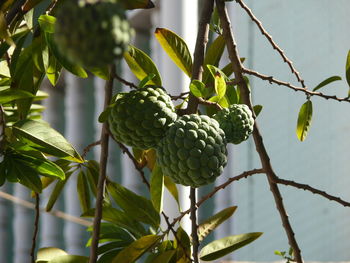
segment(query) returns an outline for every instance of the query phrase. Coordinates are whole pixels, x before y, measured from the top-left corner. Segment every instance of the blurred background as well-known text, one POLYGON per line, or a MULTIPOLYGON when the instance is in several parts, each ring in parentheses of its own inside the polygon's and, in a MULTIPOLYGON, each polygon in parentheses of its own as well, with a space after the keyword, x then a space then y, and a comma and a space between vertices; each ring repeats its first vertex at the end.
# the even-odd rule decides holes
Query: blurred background
MULTIPOLYGON (((306 141, 300 143, 295 134, 297 117, 300 107, 305 101, 305 94, 249 77, 255 104, 264 105, 258 120, 274 169, 279 177, 310 185, 350 201, 350 175, 349 104, 312 97, 314 108, 312 126, 306 141)), ((345 66, 346 56, 350 48, 349 17, 350 4, 349 0, 311 0, 307 1, 269 0, 261 1, 247 0, 245 1, 285 53, 294 63, 308 87, 312 88, 328 77, 338 75, 344 79, 324 88, 323 93, 346 97, 349 89, 345 80, 345 66)), ((226 260, 243 261, 274 261, 282 259, 274 254, 274 250, 289 251, 289 246, 265 176, 257 175, 232 184, 203 205, 198 212, 201 220, 229 206, 237 205, 238 209, 232 219, 221 225, 208 241, 230 235, 251 232, 264 232, 263 236, 248 246, 228 256, 226 260)), ((304 257, 308 261, 350 261, 350 225, 348 221, 350 210, 338 204, 295 188, 280 186, 289 216, 304 257)), ((47 81, 42 89, 51 95, 44 102, 45 110, 43 118, 64 135, 81 154, 86 146, 100 138, 100 124, 96 121, 103 108, 104 81, 94 77, 79 79, 69 73, 63 73, 58 87, 52 87, 47 81)), ((184 38, 193 53, 196 36, 198 14, 203 0, 155 0, 156 9, 129 12, 129 18, 136 32, 133 44, 147 53, 153 58, 161 73, 164 85, 170 94, 175 95, 188 90, 189 79, 177 69, 161 48, 153 34, 156 27, 168 28, 184 38)), ((20 185, 5 184, 0 189, 0 263, 22 263, 31 262, 29 257, 33 228, 34 210, 25 206, 24 201, 34 202, 29 191, 20 185)), ((291 83, 298 85, 288 66, 273 49, 241 7, 234 2, 227 2, 240 56, 247 58, 244 63, 246 67, 291 83)), ((61 248, 72 254, 87 255, 86 243, 89 236, 84 222, 64 219, 43 212, 40 219, 39 247, 52 246, 61 248)), ((111 141, 108 173, 110 177, 138 193, 146 193, 145 188, 127 157, 122 154, 115 143, 111 141)), ((230 160, 223 175, 217 179, 216 185, 244 171, 262 167, 253 143, 250 139, 242 144, 229 147, 230 160)), ((54 209, 78 217, 81 213, 76 190, 77 178, 73 174, 54 209)), ((124 79, 137 83, 125 64, 121 61, 118 66, 119 73, 124 79)), ((168 215, 177 216, 176 205, 167 194, 165 207, 168 215)), ((189 206, 189 190, 180 186, 182 209, 189 206)), ((45 207, 51 190, 50 186, 41 196, 41 206, 45 207)), ((88 154, 87 159, 99 160, 99 146, 88 154)), ((199 197, 213 189, 213 184, 199 189, 199 197)), ((116 82, 115 92, 128 89, 116 82)), ((186 230, 190 227, 186 218, 183 225, 186 230)), ((228 61, 226 55, 220 66, 226 65, 228 61)))

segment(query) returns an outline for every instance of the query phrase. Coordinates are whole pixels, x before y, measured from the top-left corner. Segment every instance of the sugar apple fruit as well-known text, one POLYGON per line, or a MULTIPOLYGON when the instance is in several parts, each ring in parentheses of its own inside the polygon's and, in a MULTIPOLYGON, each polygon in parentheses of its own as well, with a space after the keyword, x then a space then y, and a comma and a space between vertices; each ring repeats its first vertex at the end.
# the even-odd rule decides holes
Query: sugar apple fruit
POLYGON ((232 104, 229 108, 225 108, 213 116, 219 123, 220 127, 225 133, 227 142, 231 143, 238 144, 248 139, 253 130, 254 123, 254 119, 251 111, 247 105, 243 104, 232 104))
POLYGON ((227 152, 225 135, 216 120, 204 115, 191 114, 180 117, 169 129, 165 137, 160 142, 157 148, 157 162, 164 174, 172 178, 177 183, 188 186, 197 187, 211 183, 222 173, 227 161, 227 152))
POLYGON ((126 18, 125 11, 123 7, 119 4, 108 1, 66 0, 57 8, 54 38, 60 53, 73 63, 81 65, 88 68, 102 67, 113 63, 115 59, 121 57, 130 42, 133 32, 126 18))
POLYGON ((117 99, 110 113, 108 118, 110 130, 114 137, 118 141, 137 148, 144 149, 154 148, 160 140, 165 134, 170 125, 175 121, 177 117, 174 106, 168 94, 160 87, 148 85, 148 86, 134 90, 117 99))

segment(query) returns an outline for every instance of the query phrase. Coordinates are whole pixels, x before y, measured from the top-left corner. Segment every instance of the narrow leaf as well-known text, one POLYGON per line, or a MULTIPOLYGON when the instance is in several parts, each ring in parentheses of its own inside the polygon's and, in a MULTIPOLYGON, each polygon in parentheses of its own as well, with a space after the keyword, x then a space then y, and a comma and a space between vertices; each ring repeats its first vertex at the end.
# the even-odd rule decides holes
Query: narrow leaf
POLYGON ((297 127, 296 132, 297 136, 300 141, 304 141, 306 137, 308 132, 311 125, 312 115, 313 110, 312 103, 309 99, 308 101, 303 104, 300 109, 297 122, 297 127))
POLYGON ((201 241, 207 236, 216 228, 222 223, 226 220, 231 217, 237 208, 237 206, 233 206, 225 209, 221 211, 207 219, 198 226, 198 235, 199 241, 201 241))
POLYGON ((169 176, 164 176, 164 184, 167 189, 172 196, 173 196, 176 201, 179 206, 180 204, 179 199, 179 195, 178 190, 176 185, 169 176))
POLYGON ((113 259, 112 263, 121 263, 119 262, 128 263, 133 263, 145 253, 158 242, 161 238, 160 236, 154 235, 148 235, 142 237, 134 242, 124 249, 113 259))
POLYGON ((160 74, 156 66, 150 57, 145 53, 141 50, 133 46, 129 46, 129 51, 124 53, 124 58, 133 74, 140 80, 142 80, 151 74, 152 74, 156 75, 146 83, 151 84, 152 84, 160 86, 162 85, 160 74))
POLYGON ((47 212, 51 211, 53 207, 60 195, 66 183, 71 175, 71 173, 67 173, 69 174, 66 174, 66 178, 63 180, 58 181, 55 186, 50 196, 47 204, 45 209, 46 209, 47 212))
POLYGON ((252 242, 263 234, 260 232, 252 232, 254 233, 249 233, 231 236, 230 236, 214 241, 203 247, 200 253, 200 259, 204 261, 212 261, 220 258, 252 242))
POLYGON ((254 112, 256 116, 257 117, 260 113, 262 110, 263 106, 261 105, 255 105, 253 108, 254 112))
POLYGON ((0 93, 0 104, 4 104, 19 99, 28 98, 32 98, 35 96, 31 93, 26 91, 16 89, 12 89, 8 88, 10 89, 1 90, 0 93))
POLYGON ((81 157, 69 142, 58 132, 52 128, 46 123, 42 121, 36 121, 27 119, 18 122, 13 125, 13 132, 15 136, 21 140, 34 148, 38 149, 43 152, 54 156, 61 157, 77 162, 81 163, 84 161, 81 157))
POLYGON ((161 253, 152 260, 152 263, 166 263, 170 262, 171 259, 174 255, 176 251, 177 250, 169 250, 161 253))
POLYGON ((52 54, 49 58, 49 63, 48 67, 46 71, 46 75, 52 85, 55 86, 58 82, 61 73, 62 67, 62 66, 56 59, 52 54))
POLYGON ((226 84, 225 79, 218 71, 215 75, 214 82, 214 87, 217 94, 219 98, 220 99, 224 97, 226 92, 226 84))
POLYGON ((347 56, 346 65, 345 71, 346 75, 346 79, 350 89, 350 49, 347 56))
POLYGON ((155 35, 160 44, 164 50, 177 66, 185 73, 191 78, 192 72, 192 58, 186 43, 183 39, 173 32, 167 29, 163 28, 156 28, 155 35))
POLYGON ((109 182, 107 186, 108 191, 116 202, 130 217, 134 219, 156 227, 158 227, 160 222, 160 217, 158 213, 153 206, 151 201, 142 196, 136 194, 119 184, 113 182, 109 182))
POLYGON ((152 1, 148 0, 123 0, 119 1, 124 5, 125 8, 130 10, 131 9, 146 9, 153 8, 155 7, 152 1))
POLYGON ((80 203, 82 211, 84 212, 88 211, 91 207, 91 205, 90 194, 86 176, 85 175, 83 171, 82 171, 78 174, 77 183, 77 188, 78 196, 80 203))
POLYGON ((313 91, 315 91, 335 81, 337 81, 343 79, 339 76, 334 76, 330 77, 323 81, 314 88, 313 91))
POLYGON ((164 182, 164 176, 162 172, 160 167, 156 164, 152 171, 150 183, 150 186, 151 200, 154 207, 158 213, 161 213, 163 209, 163 202, 164 182))

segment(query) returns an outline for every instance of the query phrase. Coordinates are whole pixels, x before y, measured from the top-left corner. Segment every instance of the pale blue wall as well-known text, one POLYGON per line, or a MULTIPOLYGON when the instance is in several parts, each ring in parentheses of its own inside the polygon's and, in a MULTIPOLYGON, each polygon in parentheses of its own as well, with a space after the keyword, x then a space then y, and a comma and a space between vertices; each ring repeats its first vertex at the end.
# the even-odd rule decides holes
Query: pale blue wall
MULTIPOLYGON (((264 139, 274 167, 278 176, 314 186, 346 199, 350 200, 349 187, 350 183, 349 168, 350 142, 349 138, 350 124, 348 120, 350 107, 349 103, 338 103, 314 97, 314 116, 311 130, 305 142, 298 142, 295 133, 297 116, 300 106, 305 100, 305 96, 283 87, 272 85, 251 77, 251 81, 255 103, 265 105, 258 119, 264 139)), ((338 75, 344 78, 346 54, 350 48, 349 17, 350 2, 346 0, 332 1, 300 1, 275 0, 257 1, 251 0, 245 2, 250 6, 269 32, 291 60, 311 88, 329 76, 338 75)), ((305 259, 325 261, 350 260, 350 225, 348 221, 350 210, 307 192, 281 186, 282 193, 294 229, 305 259)), ((274 250, 288 250, 289 247, 265 177, 261 175, 235 184, 231 192, 236 204, 239 208, 235 216, 234 229, 236 233, 256 231, 261 231, 265 234, 253 244, 237 252, 234 258, 238 260, 279 260, 274 254, 274 250)), ((280 79, 295 83, 295 78, 290 72, 288 65, 284 63, 240 8, 232 2, 233 10, 231 14, 241 55, 247 58, 245 65, 266 74, 271 74, 280 79)), ((234 151, 234 170, 237 172, 253 168, 261 168, 251 141, 236 147, 234 151)), ((325 88, 323 92, 346 97, 348 88, 345 80, 325 88)))

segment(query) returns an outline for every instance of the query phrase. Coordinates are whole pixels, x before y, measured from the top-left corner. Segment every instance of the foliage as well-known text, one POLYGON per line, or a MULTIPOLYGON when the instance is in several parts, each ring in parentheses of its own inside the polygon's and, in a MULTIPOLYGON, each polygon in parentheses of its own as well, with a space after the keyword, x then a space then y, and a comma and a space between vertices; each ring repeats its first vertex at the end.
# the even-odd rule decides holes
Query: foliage
MULTIPOLYGON (((112 65, 106 64, 93 68, 87 68, 66 57, 55 40, 56 11, 62 1, 52 1, 28 0, 19 5, 12 1, 8 0, 1 3, 0 20, 0 111, 1 141, 0 186, 7 182, 20 183, 39 195, 49 184, 55 184, 45 210, 50 211, 70 178, 77 177, 77 191, 84 217, 92 217, 99 223, 98 211, 101 210, 103 222, 98 230, 93 226, 87 229, 93 234, 87 245, 93 247, 98 242, 98 263, 117 262, 132 263, 142 257, 147 263, 168 262, 198 262, 198 256, 205 261, 216 260, 252 242, 263 233, 256 232, 230 236, 209 243, 198 252, 199 244, 222 223, 233 215, 237 207, 229 207, 211 216, 195 228, 190 237, 178 223, 185 214, 191 212, 196 225, 195 211, 206 199, 197 203, 194 196, 191 210, 179 212, 180 216, 171 222, 163 210, 163 192, 166 187, 179 205, 179 194, 172 175, 176 169, 171 166, 172 162, 163 158, 161 164, 156 162, 165 151, 175 149, 169 158, 181 155, 182 146, 172 147, 172 140, 163 142, 162 151, 147 147, 133 148, 132 154, 119 140, 119 145, 129 156, 150 191, 144 197, 107 178, 105 192, 99 181, 104 182, 104 164, 93 160, 86 160, 84 155, 78 153, 65 137, 40 118, 44 108, 37 102, 48 97, 40 90, 43 79, 47 78, 53 85, 57 84, 63 68, 80 78, 87 78, 89 73, 106 80, 110 84, 115 79, 142 92, 146 85, 162 86, 162 78, 155 63, 145 52, 132 45, 122 56, 130 70, 140 82, 138 86, 116 76, 112 65), (44 6, 45 10, 38 18, 30 14, 44 6), (101 203, 91 204, 93 200, 103 194, 101 203), (151 173, 150 183, 143 173, 148 169, 151 173), (161 227, 161 219, 168 223, 165 229, 161 227)), ((245 104, 244 109, 256 119, 262 109, 262 105, 252 105, 249 99, 249 79, 244 75, 243 58, 237 57, 224 67, 219 66, 226 46, 233 57, 235 52, 230 48, 225 19, 221 9, 224 2, 218 1, 214 10, 208 17, 214 40, 208 45, 200 66, 195 64, 199 56, 197 52, 192 56, 186 43, 180 36, 166 28, 156 28, 154 35, 160 45, 179 69, 190 79, 189 92, 176 97, 184 101, 177 108, 177 115, 198 114, 197 107, 193 113, 185 105, 201 104, 200 110, 207 120, 223 108, 232 108, 238 104, 245 104), (196 67, 203 67, 203 78, 195 76, 196 67)), ((306 95, 306 102, 302 105, 298 116, 296 133, 299 140, 304 141, 310 129, 313 114, 312 96, 328 97, 318 91, 332 82, 341 80, 340 76, 333 76, 324 80, 311 91, 300 88, 306 95)), ((57 248, 40 248, 36 257, 36 263, 88 262, 89 258, 77 255, 69 255, 64 251, 57 248)), ((120 93, 110 100, 98 120, 105 124, 119 101, 130 96, 120 93)), ((126 9, 141 9, 155 7, 151 0, 119 0, 126 9)), ((180 160, 189 163, 184 174, 195 177, 200 169, 200 161, 191 163, 194 158, 186 156, 180 160)), ((264 147, 260 143, 264 170, 271 182, 276 179, 268 163, 264 147)), ((175 133, 180 136, 189 133, 197 139, 197 134, 189 127, 189 117, 182 118, 187 120, 181 130, 175 133)), ((275 252, 289 261, 298 257, 298 249, 293 248, 287 257, 285 252, 275 252)), ((217 131, 207 125, 210 131, 204 140, 213 141, 212 151, 219 143, 213 139, 217 131)), ((346 62, 346 79, 350 87, 350 50, 346 62)), ((215 181, 203 170, 203 174, 211 179, 202 179, 204 183, 190 184, 194 187, 215 181)), ((216 163, 214 156, 208 165, 221 172, 223 168, 216 163)), ((221 151, 226 152, 226 140, 220 137, 221 151)), ((245 132, 245 141, 253 129, 253 121, 245 132)), ((213 192, 207 199, 227 185, 223 184, 213 192)), ((157 113, 146 112, 144 119, 157 113)), ((255 130, 255 138, 260 138, 259 131, 255 130)), ((130 119, 125 119, 126 125, 131 123, 130 119)), ((287 216, 280 211, 286 221, 287 216)), ((283 201, 277 198, 276 203, 283 201)))

